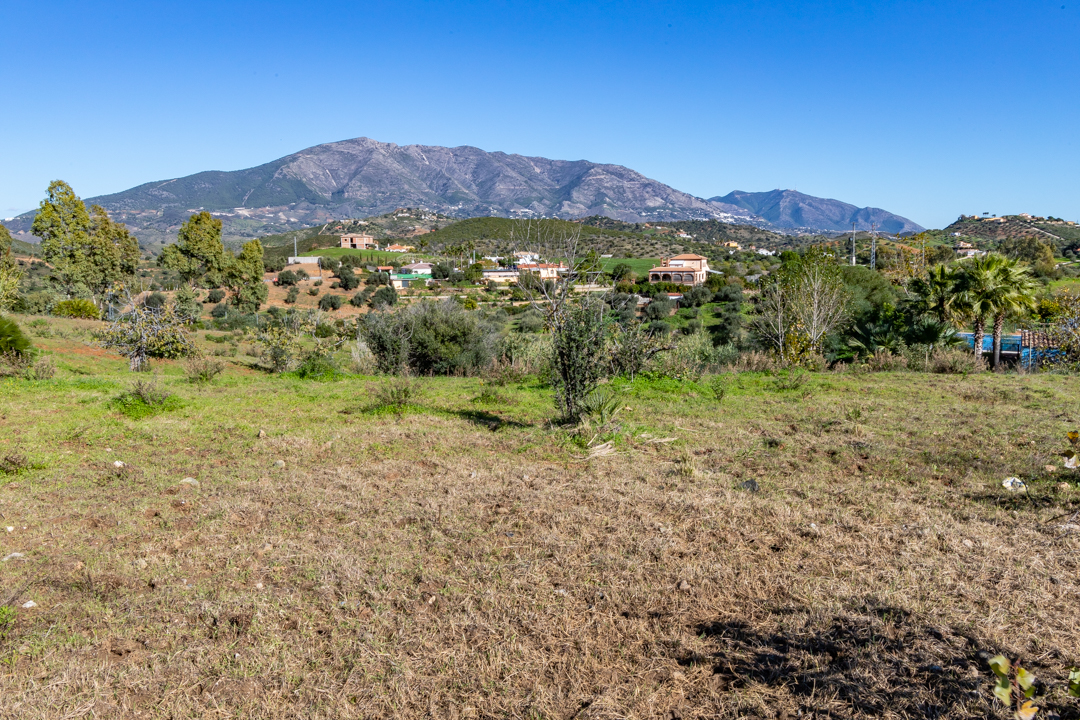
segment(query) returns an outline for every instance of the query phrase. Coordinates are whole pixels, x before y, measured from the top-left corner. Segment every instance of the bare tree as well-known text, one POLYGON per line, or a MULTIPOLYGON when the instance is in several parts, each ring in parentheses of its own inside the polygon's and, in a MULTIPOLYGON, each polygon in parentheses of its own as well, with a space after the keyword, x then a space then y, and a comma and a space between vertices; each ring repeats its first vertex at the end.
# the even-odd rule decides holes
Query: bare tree
POLYGON ((761 288, 755 301, 756 312, 751 321, 751 326, 764 341, 773 346, 781 358, 786 357, 787 344, 792 332, 794 317, 789 285, 785 280, 778 276, 773 278, 769 278, 761 288))
POLYGON ((825 336, 844 325, 849 318, 849 294, 840 274, 840 268, 829 254, 812 248, 803 258, 794 276, 791 296, 793 315, 800 333, 805 336, 813 352, 820 352, 825 336))

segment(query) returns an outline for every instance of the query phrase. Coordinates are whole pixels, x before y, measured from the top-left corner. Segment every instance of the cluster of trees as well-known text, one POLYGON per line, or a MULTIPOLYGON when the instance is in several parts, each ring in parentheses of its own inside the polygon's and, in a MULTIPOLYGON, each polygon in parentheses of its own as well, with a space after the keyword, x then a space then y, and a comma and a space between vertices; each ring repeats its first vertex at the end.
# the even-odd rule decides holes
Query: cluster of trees
POLYGON ((186 284, 212 288, 226 287, 231 293, 230 302, 242 312, 256 312, 268 298, 268 289, 263 279, 264 269, 263 247, 258 238, 247 242, 236 255, 226 250, 222 242, 222 222, 205 211, 192 215, 182 226, 178 234, 177 242, 166 247, 158 261, 161 266, 176 271, 186 284))

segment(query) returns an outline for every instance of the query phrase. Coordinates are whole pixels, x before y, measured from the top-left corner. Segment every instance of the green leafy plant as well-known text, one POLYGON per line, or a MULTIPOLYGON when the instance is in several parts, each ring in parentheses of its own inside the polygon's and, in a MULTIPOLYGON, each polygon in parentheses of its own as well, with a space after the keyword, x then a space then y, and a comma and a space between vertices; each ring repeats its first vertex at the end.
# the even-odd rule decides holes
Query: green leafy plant
POLYGON ((14 608, 8 605, 0 605, 0 641, 5 640, 10 629, 13 625, 16 617, 16 612, 14 608))
POLYGON ((1031 700, 1035 693, 1035 676, 1018 664, 1013 665, 1004 655, 998 655, 989 660, 990 667, 996 677, 996 683, 993 691, 996 698, 1007 707, 1014 710, 1014 717, 1018 720, 1030 720, 1035 716, 1039 709, 1031 700))
POLYGON ((709 389, 717 403, 722 404, 726 398, 729 388, 729 381, 725 375, 716 375, 711 380, 709 384, 709 389))
POLYGON ((1068 694, 1072 697, 1080 698, 1080 668, 1072 667, 1068 677, 1068 694))
POLYGON ((790 391, 797 390, 803 387, 809 379, 808 373, 801 369, 796 368, 788 371, 779 373, 773 380, 774 389, 778 391, 790 391))
POLYGON ((101 311, 92 301, 87 299, 76 298, 61 301, 56 304, 53 309, 53 314, 57 316, 75 318, 96 320, 101 318, 101 311))
POLYGON ((159 387, 155 380, 136 380, 128 390, 110 401, 109 407, 120 412, 131 419, 137 420, 159 414, 166 411, 175 409, 181 406, 179 399, 159 387))
POLYGON ((6 318, 0 317, 0 353, 6 354, 10 353, 16 355, 24 355, 32 352, 32 344, 14 321, 6 318))

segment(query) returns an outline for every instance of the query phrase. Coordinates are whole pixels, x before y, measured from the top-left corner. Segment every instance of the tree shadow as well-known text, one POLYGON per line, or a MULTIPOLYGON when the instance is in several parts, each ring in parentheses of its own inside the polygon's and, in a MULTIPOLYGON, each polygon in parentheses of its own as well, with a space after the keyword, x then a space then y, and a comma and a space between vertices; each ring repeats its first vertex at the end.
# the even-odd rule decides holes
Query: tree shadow
POLYGON ((494 413, 482 410, 469 409, 461 410, 455 410, 447 409, 442 411, 447 414, 466 420, 476 425, 486 427, 493 432, 495 432, 505 427, 522 428, 533 427, 532 423, 523 423, 513 420, 507 420, 494 413))
MULTIPOLYGON (((710 664, 721 685, 737 690, 762 683, 790 696, 791 712, 804 716, 836 718, 904 717, 933 718, 972 718, 1005 717, 1004 708, 994 704, 987 660, 999 652, 966 631, 953 627, 931 626, 920 623, 904 610, 885 606, 873 606, 856 613, 833 616, 820 623, 786 631, 763 631, 739 619, 698 624, 696 631, 713 649, 713 653, 675 658, 682 665, 710 664)), ((1055 707, 1051 697, 1038 698, 1046 716, 1056 713, 1061 720, 1076 720, 1080 714, 1073 705, 1055 707)), ((1055 681, 1063 679, 1061 668, 1024 663, 1038 678, 1055 681)), ((813 617, 813 610, 795 611, 789 614, 813 617)))

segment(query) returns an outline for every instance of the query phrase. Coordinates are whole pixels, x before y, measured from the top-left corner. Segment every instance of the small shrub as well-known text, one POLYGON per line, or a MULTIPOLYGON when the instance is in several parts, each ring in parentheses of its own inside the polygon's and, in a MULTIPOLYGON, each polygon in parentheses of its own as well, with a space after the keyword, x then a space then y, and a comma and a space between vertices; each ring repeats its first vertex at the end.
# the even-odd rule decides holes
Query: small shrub
POLYGON ((369 387, 369 393, 374 402, 374 409, 388 409, 398 411, 402 411, 418 399, 422 389, 419 382, 406 376, 390 378, 386 382, 369 387))
POLYGON ((326 381, 337 379, 340 375, 340 369, 329 348, 317 347, 310 352, 306 353, 296 370, 296 376, 302 379, 326 381))
POLYGON ((219 319, 225 318, 228 313, 228 307, 223 303, 219 303, 211 310, 210 314, 212 318, 219 319))
POLYGON ((888 372, 903 369, 907 367, 907 359, 901 355, 894 355, 890 350, 883 348, 877 348, 873 355, 867 356, 862 366, 863 369, 873 372, 888 372))
POLYGON ((808 382, 809 376, 807 372, 799 368, 795 368, 781 373, 776 376, 773 381, 773 386, 776 391, 792 391, 800 389, 808 382))
POLYGON ((335 311, 339 309, 343 306, 345 300, 345 296, 333 294, 322 297, 319 301, 318 306, 320 310, 327 311, 335 311))
POLYGON ((185 376, 188 381, 193 383, 204 384, 210 382, 225 369, 225 363, 211 357, 197 356, 189 359, 185 364, 185 376))
POLYGON ((722 404, 727 395, 729 387, 729 382, 727 377, 723 375, 716 375, 710 380, 709 387, 711 393, 718 404, 722 404))
POLYGON ((167 300, 166 296, 160 292, 153 292, 145 299, 143 304, 147 307, 157 309, 163 308, 166 304, 167 300))
POLYGON ((285 304, 293 304, 297 302, 299 293, 298 288, 294 286, 290 288, 284 300, 285 304))
POLYGON ((309 288, 307 292, 308 292, 309 296, 317 296, 319 295, 319 291, 318 287, 311 287, 313 288, 309 288))
POLYGON ((319 287, 323 285, 323 281, 322 279, 318 279, 312 284, 316 287, 319 287))
POLYGON ((225 298, 225 292, 220 289, 213 289, 209 291, 206 300, 207 303, 216 304, 222 302, 225 298))
POLYGON ((62 301, 56 304, 53 309, 53 314, 57 316, 84 319, 98 320, 102 316, 99 309, 91 300, 76 298, 62 301))
POLYGON ((930 372, 940 374, 968 374, 978 372, 981 364, 974 356, 973 352, 956 349, 937 349, 930 356, 926 369, 930 372))
POLYGON ((109 407, 120 412, 131 419, 136 420, 152 416, 181 406, 177 398, 159 387, 155 380, 136 380, 128 390, 110 401, 109 407))

